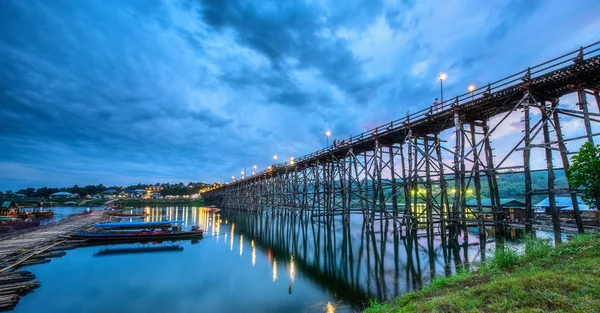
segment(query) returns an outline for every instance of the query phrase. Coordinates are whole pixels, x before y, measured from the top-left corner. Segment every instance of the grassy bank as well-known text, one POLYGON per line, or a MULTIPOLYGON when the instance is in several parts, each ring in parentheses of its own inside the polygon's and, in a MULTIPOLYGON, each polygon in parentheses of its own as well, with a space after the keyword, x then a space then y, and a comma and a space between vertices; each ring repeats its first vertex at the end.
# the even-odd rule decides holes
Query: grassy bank
POLYGON ((373 303, 365 312, 369 313, 388 312, 546 312, 550 311, 563 312, 600 312, 600 234, 587 234, 574 237, 568 242, 553 249, 549 241, 532 238, 526 238, 525 252, 520 254, 508 249, 496 253, 491 259, 480 265, 478 272, 460 273, 449 277, 435 279, 430 286, 419 291, 404 295, 384 304, 373 303))
POLYGON ((120 200, 120 204, 121 203, 125 206, 137 207, 150 206, 157 206, 161 205, 168 206, 204 206, 204 200, 200 199, 142 199, 138 200, 134 199, 129 200, 120 200))

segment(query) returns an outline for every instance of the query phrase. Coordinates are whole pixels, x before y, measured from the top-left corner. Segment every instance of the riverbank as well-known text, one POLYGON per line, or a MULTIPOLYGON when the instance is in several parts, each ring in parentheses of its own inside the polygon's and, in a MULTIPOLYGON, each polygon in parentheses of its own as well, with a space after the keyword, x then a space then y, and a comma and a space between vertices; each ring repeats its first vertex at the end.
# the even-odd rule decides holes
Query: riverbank
POLYGON ((574 237, 568 242, 553 249, 549 241, 531 238, 525 239, 525 252, 520 254, 508 249, 498 252, 489 260, 479 266, 479 270, 467 273, 459 273, 449 277, 435 279, 430 286, 416 292, 410 293, 383 304, 372 303, 365 313, 394 312, 543 312, 550 311, 573 312, 600 312, 600 238, 600 234, 587 234, 574 237))

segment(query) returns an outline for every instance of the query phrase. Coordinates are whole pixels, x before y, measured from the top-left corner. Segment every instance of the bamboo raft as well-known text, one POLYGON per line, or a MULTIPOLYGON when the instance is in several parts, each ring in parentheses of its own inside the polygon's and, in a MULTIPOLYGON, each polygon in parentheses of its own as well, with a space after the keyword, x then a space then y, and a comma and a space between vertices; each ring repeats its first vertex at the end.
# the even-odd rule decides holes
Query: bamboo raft
POLYGON ((12 310, 16 305, 21 297, 40 286, 40 282, 34 281, 35 275, 28 271, 16 271, 19 267, 51 262, 51 258, 64 256, 67 250, 83 245, 84 241, 65 240, 63 237, 73 232, 89 228, 94 224, 109 219, 105 214, 86 214, 73 216, 59 222, 5 236, 0 237, 0 311, 12 310))
POLYGON ((12 310, 16 305, 21 297, 27 294, 41 285, 38 281, 30 282, 31 280, 35 279, 35 275, 28 271, 14 271, 16 272, 0 273, 0 311, 12 310))

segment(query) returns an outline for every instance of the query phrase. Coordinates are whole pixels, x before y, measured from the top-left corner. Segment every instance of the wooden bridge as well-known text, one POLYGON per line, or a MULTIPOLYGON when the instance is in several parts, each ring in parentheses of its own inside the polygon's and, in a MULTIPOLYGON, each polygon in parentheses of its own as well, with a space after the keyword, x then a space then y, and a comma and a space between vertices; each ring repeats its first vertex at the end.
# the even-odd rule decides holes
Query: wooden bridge
POLYGON ((341 141, 339 145, 329 147, 290 161, 277 164, 259 173, 228 184, 215 184, 202 191, 208 202, 225 208, 258 211, 292 210, 318 217, 359 213, 372 222, 376 219, 392 219, 396 222, 410 226, 421 223, 432 229, 436 225, 451 237, 473 225, 479 226, 481 235, 485 237, 485 225, 491 222, 497 234, 502 235, 508 221, 505 209, 501 204, 498 186, 498 174, 517 171, 524 173, 524 190, 526 219, 522 222, 528 230, 532 229, 534 214, 532 196, 538 194, 548 195, 556 241, 560 241, 561 224, 555 198, 558 193, 571 196, 577 228, 580 232, 584 230, 574 188, 556 189, 554 174, 556 170, 563 170, 568 176, 569 161, 566 143, 574 140, 594 142, 595 134, 592 125, 600 123, 600 108, 591 108, 586 97, 591 96, 600 104, 600 41, 453 98, 436 105, 341 141), (508 118, 514 114, 522 114, 521 139, 504 155, 495 155, 491 138, 509 123, 508 118), (546 158, 544 168, 548 175, 547 190, 532 190, 531 153, 533 149, 544 149, 546 158), (563 116, 581 120, 585 128, 585 136, 565 138, 560 124, 563 116), (481 203, 482 179, 489 190, 492 212, 484 212, 481 203), (578 109, 568 108, 559 103, 559 98, 569 94, 577 94, 578 109), (467 195, 472 193, 477 201, 477 208, 470 209, 465 206, 467 195), (452 143, 440 139, 441 132, 453 130, 452 143), (553 161, 553 152, 561 157, 559 162, 553 161), (520 164, 514 165, 514 159, 520 160, 520 164), (490 123, 491 118, 498 122, 490 123))

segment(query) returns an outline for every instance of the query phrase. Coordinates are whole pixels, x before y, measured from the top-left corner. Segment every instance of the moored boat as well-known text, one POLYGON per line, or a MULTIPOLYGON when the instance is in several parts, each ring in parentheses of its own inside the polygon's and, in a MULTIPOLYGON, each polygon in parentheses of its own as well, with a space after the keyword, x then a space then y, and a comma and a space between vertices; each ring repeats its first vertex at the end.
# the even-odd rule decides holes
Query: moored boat
POLYGON ((129 242, 127 241, 136 242, 147 242, 154 241, 175 240, 184 239, 201 238, 203 234, 203 230, 182 231, 142 231, 120 232, 76 232, 70 235, 71 239, 87 240, 89 242, 129 242))
POLYGON ((98 229, 148 229, 169 227, 176 226, 181 224, 185 221, 179 220, 173 220, 171 221, 165 221, 143 222, 114 222, 95 224, 93 226, 98 229))
POLYGON ((173 240, 201 238, 204 232, 195 225, 190 231, 182 231, 180 225, 184 221, 159 221, 157 222, 130 222, 108 223, 95 224, 93 231, 82 231, 71 234, 69 238, 74 239, 82 239, 91 242, 143 242, 173 240))
POLYGON ((32 213, 34 217, 39 218, 46 218, 54 216, 54 211, 37 211, 39 212, 34 212, 32 213))
POLYGON ((118 248, 104 249, 94 254, 94 256, 102 256, 113 255, 130 254, 148 253, 159 252, 167 252, 182 251, 185 249, 179 245, 175 246, 168 245, 170 246, 145 247, 122 248, 118 248))
POLYGON ((149 215, 146 213, 129 213, 110 211, 106 211, 105 214, 107 215, 121 217, 141 217, 149 215))

